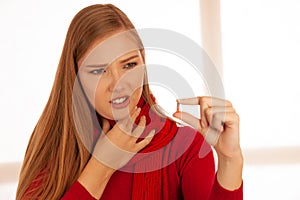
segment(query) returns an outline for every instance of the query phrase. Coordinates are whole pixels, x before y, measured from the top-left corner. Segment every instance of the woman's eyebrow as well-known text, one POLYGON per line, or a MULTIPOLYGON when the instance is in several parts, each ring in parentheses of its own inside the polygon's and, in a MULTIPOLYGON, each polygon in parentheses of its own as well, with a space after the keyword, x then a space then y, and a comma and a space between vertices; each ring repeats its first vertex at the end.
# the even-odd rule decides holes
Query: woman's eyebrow
POLYGON ((139 57, 139 55, 132 55, 134 56, 130 56, 130 57, 120 61, 120 63, 124 63, 127 62, 132 59, 139 57))
MULTIPOLYGON (((109 64, 88 64, 90 65, 86 65, 86 67, 91 68, 104 68, 109 64)), ((131 56, 127 58, 120 61, 120 63, 124 63, 127 62, 132 59, 139 57, 139 55, 135 55, 131 56)))
POLYGON ((89 64, 91 65, 86 65, 86 67, 91 68, 104 68, 109 64, 89 64))

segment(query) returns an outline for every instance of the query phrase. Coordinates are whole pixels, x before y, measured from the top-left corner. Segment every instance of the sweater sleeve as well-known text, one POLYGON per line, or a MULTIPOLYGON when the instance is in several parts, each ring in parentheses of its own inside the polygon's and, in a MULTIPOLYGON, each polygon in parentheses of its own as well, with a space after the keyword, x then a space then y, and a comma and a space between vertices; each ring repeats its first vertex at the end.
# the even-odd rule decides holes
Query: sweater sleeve
MULTIPOLYGON (((242 184, 238 190, 232 191, 227 190, 220 185, 217 180, 215 170, 214 158, 212 150, 204 140, 200 133, 196 134, 193 142, 187 150, 181 157, 178 162, 179 176, 180 174, 181 182, 182 194, 185 200, 201 199, 212 200, 243 200, 243 186, 242 184), (208 152, 206 156, 199 158, 199 151, 202 145, 206 145, 208 152)), ((187 133, 185 130, 185 136, 187 133)))
POLYGON ((241 185, 237 190, 231 191, 227 190, 221 186, 217 180, 217 178, 215 178, 214 184, 212 189, 210 199, 213 200, 221 199, 228 200, 242 200, 243 198, 243 182, 241 185))
POLYGON ((61 199, 62 200, 95 200, 95 199, 78 181, 75 181, 73 184, 61 199))

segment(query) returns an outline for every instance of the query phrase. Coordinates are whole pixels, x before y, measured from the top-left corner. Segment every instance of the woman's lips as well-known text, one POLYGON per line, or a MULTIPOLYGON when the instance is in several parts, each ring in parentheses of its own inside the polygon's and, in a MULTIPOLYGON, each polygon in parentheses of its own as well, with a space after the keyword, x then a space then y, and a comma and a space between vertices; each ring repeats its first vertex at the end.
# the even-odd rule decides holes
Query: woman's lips
POLYGON ((113 108, 118 109, 124 108, 127 107, 130 102, 130 100, 129 96, 120 96, 122 97, 118 97, 111 100, 110 102, 113 108))

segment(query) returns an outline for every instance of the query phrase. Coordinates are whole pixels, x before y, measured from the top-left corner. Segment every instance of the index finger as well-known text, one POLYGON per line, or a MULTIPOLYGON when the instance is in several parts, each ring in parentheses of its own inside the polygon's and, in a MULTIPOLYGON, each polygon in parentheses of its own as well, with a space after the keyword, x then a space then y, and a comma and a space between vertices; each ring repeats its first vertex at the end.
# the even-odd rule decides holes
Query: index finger
POLYGON ((177 102, 184 105, 198 105, 203 106, 201 105, 206 105, 210 107, 217 106, 232 106, 231 102, 230 102, 226 100, 214 97, 208 96, 198 96, 196 97, 180 99, 177 99, 177 102))
POLYGON ((141 108, 140 107, 136 108, 136 109, 132 115, 129 115, 123 119, 119 120, 117 123, 121 130, 128 134, 129 135, 131 135, 132 129, 136 119, 139 115, 141 110, 141 108))
POLYGON ((227 101, 228 100, 220 99, 215 97, 207 96, 199 96, 195 97, 182 99, 177 99, 177 102, 181 104, 188 105, 200 105, 201 124, 203 129, 209 125, 207 117, 205 114, 206 109, 210 107, 222 106, 224 107, 228 106, 232 106, 231 102, 227 101))
POLYGON ((177 102, 181 104, 188 105, 199 105, 200 103, 200 97, 193 97, 191 98, 177 99, 177 102))

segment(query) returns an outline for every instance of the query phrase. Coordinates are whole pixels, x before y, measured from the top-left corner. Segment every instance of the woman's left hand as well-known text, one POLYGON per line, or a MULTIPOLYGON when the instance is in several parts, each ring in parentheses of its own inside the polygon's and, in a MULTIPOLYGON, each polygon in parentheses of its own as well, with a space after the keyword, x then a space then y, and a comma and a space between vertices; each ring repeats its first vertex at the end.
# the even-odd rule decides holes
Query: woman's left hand
MULTIPOLYGON (((239 132, 239 117, 235 110, 232 106, 231 102, 213 97, 193 97, 195 98, 183 99, 178 100, 178 103, 188 105, 200 105, 200 119, 199 119, 188 113, 184 112, 177 112, 173 114, 176 117, 189 124, 201 133, 209 144, 213 145, 218 157, 218 161, 217 180, 222 187, 231 190, 235 190, 241 187, 242 181, 243 158, 240 145, 239 132)), ((201 148, 199 154, 201 157, 201 148)))
POLYGON ((200 105, 200 119, 188 113, 184 112, 177 112, 173 114, 173 116, 180 119, 193 127, 201 133, 209 144, 211 144, 215 149, 219 157, 231 159, 236 157, 241 156, 241 152, 239 134, 239 117, 232 105, 229 101, 217 98, 211 97, 193 97, 195 98, 181 99, 177 100, 178 103, 185 105, 200 105))
POLYGON ((213 97, 195 97, 193 98, 176 100, 181 104, 190 105, 200 105, 200 114, 201 120, 188 113, 179 111, 173 114, 176 117, 189 124, 201 133, 209 144, 213 145, 218 155, 218 165, 217 178, 220 185, 229 190, 236 190, 241 186, 242 182, 243 161, 243 157, 240 145, 239 120, 239 117, 232 106, 231 102, 213 97))

